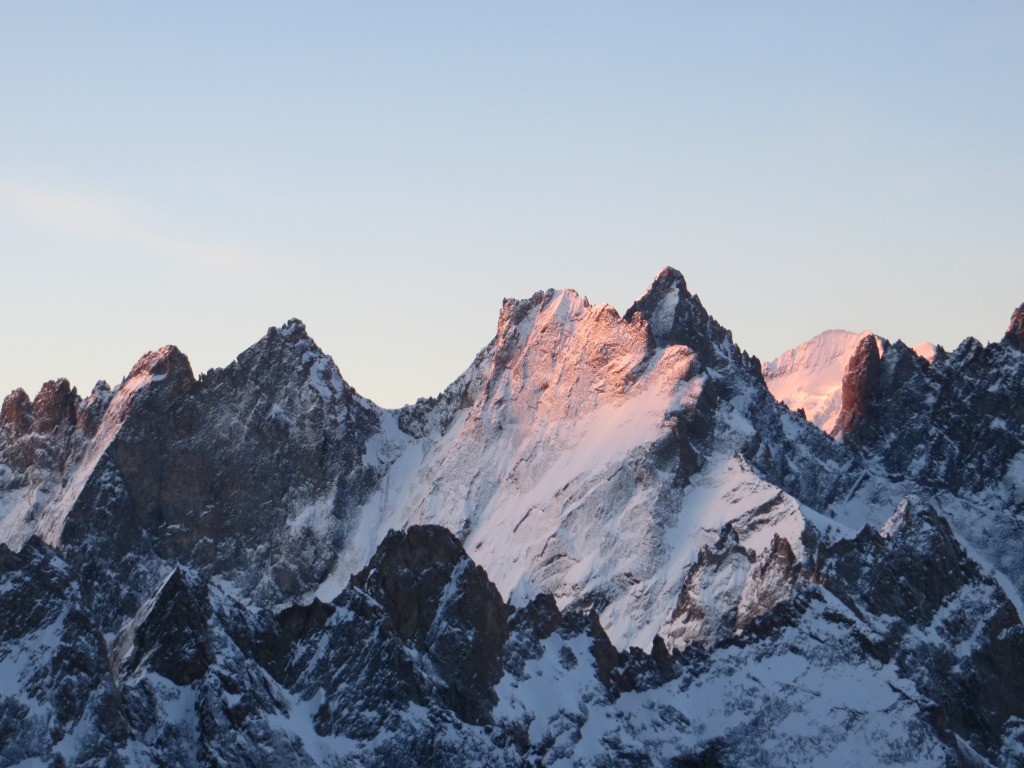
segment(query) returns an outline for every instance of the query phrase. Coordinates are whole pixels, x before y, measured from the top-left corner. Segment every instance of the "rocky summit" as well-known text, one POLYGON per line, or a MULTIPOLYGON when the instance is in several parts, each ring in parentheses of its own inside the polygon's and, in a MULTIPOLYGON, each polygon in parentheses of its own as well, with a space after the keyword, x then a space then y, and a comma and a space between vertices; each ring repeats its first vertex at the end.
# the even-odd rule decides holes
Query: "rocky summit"
POLYGON ((624 314, 565 289, 502 303, 494 338, 442 394, 399 409, 382 409, 357 393, 297 319, 273 329, 228 365, 196 376, 185 354, 171 346, 144 355, 117 387, 100 381, 85 398, 66 380, 45 383, 35 398, 18 389, 0 407, 0 766, 989 766, 1024 766, 1024 308, 1016 309, 1003 340, 988 345, 969 338, 954 350, 912 348, 866 333, 830 331, 766 365, 744 351, 673 269, 666 269, 624 314))

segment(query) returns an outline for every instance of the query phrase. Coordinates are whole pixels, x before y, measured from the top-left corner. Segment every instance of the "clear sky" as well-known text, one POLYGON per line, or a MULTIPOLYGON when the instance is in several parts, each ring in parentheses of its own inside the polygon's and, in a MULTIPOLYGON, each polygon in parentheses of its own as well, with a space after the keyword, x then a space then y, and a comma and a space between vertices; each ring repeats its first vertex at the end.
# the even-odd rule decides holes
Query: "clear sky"
POLYGON ((457 376, 493 334, 502 297, 567 286, 624 310, 664 265, 672 264, 742 346, 766 360, 826 328, 866 329, 913 344, 928 339, 951 347, 967 335, 997 340, 1024 296, 1024 4, 1017 2, 766 2, 66 3, 0 2, 0 391, 22 386, 33 395, 44 380, 66 375, 85 394, 100 377, 116 383, 145 351, 172 342, 188 353, 196 372, 226 364, 267 329, 297 315, 359 392, 389 407, 436 393, 457 376))

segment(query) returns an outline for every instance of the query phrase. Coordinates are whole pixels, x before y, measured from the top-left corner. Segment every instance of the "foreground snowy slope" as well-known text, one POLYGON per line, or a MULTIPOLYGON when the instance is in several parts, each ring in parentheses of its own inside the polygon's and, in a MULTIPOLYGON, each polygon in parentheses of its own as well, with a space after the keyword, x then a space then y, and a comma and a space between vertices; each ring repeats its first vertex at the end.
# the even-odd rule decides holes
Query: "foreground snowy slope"
MULTIPOLYGON (((272 330, 230 365, 195 377, 184 354, 170 346, 144 356, 117 388, 101 384, 83 401, 66 381, 49 382, 34 400, 16 390, 0 413, 0 644, 0 765, 49 763, 58 752, 74 763, 311 765, 437 764, 689 765, 1017 764, 1024 725, 1019 539, 1024 375, 1024 312, 1018 309, 1004 342, 985 348, 969 343, 930 364, 902 345, 857 338, 841 376, 837 441, 774 399, 757 360, 743 352, 670 268, 623 314, 564 289, 503 303, 495 338, 442 395, 398 410, 383 410, 355 393, 297 320, 272 330)), ((813 361, 838 361, 824 342, 775 370, 806 377, 813 361)))
MULTIPOLYGON (((192 569, 172 569, 109 645, 92 622, 70 565, 35 539, 16 555, 0 546, 0 642, 0 765, 47 765, 64 759, 76 765, 471 766, 585 765, 850 766, 1018 765, 1024 754, 1019 660, 1024 652, 1024 630, 1008 602, 958 545, 941 516, 915 502, 902 506, 880 533, 867 528, 853 539, 817 549, 809 571, 780 545, 769 567, 790 589, 789 596, 747 627, 741 636, 670 653, 657 641, 650 652, 615 650, 593 612, 561 611, 547 594, 517 609, 509 606, 451 533, 442 528, 414 526, 386 537, 368 564, 332 602, 293 606, 275 613, 245 605, 192 569)), ((703 560, 713 568, 741 550, 728 529, 703 560)))

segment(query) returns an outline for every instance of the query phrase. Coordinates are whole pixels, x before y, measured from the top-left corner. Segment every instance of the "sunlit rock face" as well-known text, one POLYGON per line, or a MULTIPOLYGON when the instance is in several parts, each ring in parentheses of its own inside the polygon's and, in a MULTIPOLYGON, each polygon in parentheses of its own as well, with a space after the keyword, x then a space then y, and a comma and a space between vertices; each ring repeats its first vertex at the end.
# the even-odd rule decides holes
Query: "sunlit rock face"
POLYGON ((1020 550, 1012 533, 1024 505, 1019 309, 1002 343, 984 347, 972 341, 931 358, 868 334, 815 341, 788 360, 761 367, 707 311, 677 270, 665 269, 624 314, 564 289, 503 302, 494 339, 442 395, 391 411, 359 397, 296 319, 272 330, 229 365, 196 377, 184 353, 170 346, 145 355, 117 387, 99 383, 85 400, 64 380, 48 383, 34 400, 16 390, 0 408, 0 641, 0 766, 32 762, 95 765, 789 765, 793 764, 1012 765, 1024 758, 1020 550), (827 381, 842 357, 833 437, 771 395, 779 381, 827 381))

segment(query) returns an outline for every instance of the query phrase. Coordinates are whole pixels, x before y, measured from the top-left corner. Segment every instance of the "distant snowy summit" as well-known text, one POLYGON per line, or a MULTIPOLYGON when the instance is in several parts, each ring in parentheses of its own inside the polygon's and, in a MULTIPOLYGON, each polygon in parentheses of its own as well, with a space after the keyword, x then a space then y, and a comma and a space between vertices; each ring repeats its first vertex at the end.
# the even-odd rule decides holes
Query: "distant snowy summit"
MULTIPOLYGON (((763 364, 762 371, 766 384, 774 397, 794 411, 802 410, 806 418, 825 432, 832 434, 842 409, 842 387, 844 374, 859 344, 866 337, 874 337, 879 356, 883 355, 889 344, 888 340, 869 331, 856 333, 844 330, 827 330, 800 345, 786 351, 774 360, 763 364)), ((931 364, 940 349, 931 342, 924 342, 911 348, 917 355, 931 364)))

